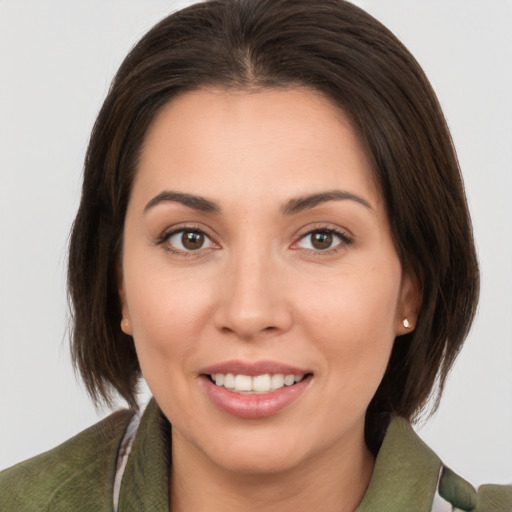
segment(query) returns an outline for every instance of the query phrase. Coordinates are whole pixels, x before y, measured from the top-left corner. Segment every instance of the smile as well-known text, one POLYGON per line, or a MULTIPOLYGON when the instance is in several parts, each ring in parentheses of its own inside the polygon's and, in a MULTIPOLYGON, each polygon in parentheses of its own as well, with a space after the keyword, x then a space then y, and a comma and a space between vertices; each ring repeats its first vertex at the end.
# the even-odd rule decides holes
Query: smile
POLYGON ((253 376, 241 374, 224 373, 218 373, 209 375, 210 380, 216 384, 216 386, 223 387, 236 393, 251 394, 262 394, 272 392, 280 389, 286 386, 291 386, 302 381, 305 375, 284 374, 280 373, 276 374, 269 374, 269 373, 253 376))
POLYGON ((272 361, 249 362, 239 361, 228 361, 226 362, 203 368, 199 375, 202 388, 213 404, 224 413, 243 419, 260 419, 278 414, 289 408, 306 392, 314 378, 314 373, 308 370, 272 361))

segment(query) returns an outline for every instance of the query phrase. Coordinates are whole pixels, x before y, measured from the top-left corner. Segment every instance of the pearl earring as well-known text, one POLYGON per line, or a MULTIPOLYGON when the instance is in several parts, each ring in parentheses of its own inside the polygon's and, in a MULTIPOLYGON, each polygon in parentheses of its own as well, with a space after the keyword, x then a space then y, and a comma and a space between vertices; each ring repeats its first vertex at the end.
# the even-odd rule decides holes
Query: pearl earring
POLYGON ((127 318, 123 318, 121 322, 121 329, 124 333, 128 334, 128 332, 130 325, 129 321, 127 318))
POLYGON ((411 326, 410 325, 408 318, 404 318, 402 324, 403 322, 403 326, 407 329, 411 326))

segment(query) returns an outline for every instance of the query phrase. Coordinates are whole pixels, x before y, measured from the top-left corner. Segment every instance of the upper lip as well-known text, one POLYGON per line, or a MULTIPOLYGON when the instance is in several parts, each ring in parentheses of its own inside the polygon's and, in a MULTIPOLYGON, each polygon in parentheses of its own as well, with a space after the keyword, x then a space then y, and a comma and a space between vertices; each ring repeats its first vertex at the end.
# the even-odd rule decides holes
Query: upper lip
POLYGON ((304 375, 312 371, 279 362, 267 360, 252 362, 236 360, 231 360, 204 367, 199 373, 203 375, 228 374, 255 376, 265 374, 304 375))

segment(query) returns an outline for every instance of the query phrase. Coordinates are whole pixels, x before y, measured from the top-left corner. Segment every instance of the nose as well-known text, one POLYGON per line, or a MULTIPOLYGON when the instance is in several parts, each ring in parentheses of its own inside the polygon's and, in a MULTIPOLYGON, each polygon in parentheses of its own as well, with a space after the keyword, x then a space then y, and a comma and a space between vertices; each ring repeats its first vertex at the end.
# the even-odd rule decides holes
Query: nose
POLYGON ((276 259, 271 257, 268 251, 263 250, 256 252, 246 251, 242 254, 235 255, 227 262, 224 270, 219 280, 219 291, 217 307, 214 316, 214 321, 216 328, 225 333, 231 333, 244 340, 253 340, 260 337, 267 337, 283 333, 290 329, 293 320, 292 309, 286 297, 286 291, 285 276, 276 259))

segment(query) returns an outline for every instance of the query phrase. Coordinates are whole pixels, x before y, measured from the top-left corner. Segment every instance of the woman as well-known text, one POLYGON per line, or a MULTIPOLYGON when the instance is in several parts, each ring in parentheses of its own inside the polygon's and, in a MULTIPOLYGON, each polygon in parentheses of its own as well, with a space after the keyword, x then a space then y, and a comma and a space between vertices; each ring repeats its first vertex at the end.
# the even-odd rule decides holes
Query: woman
POLYGON ((385 28, 356 7, 340 1, 207 1, 166 18, 143 38, 121 66, 95 125, 87 155, 81 204, 70 241, 69 286, 74 309, 73 346, 75 361, 94 400, 109 399, 116 390, 136 410, 135 389, 142 372, 155 398, 140 418, 124 410, 51 452, 3 473, 1 499, 6 510, 71 509, 172 510, 262 509, 275 510, 430 510, 436 496, 464 510, 511 510, 510 489, 489 486, 477 493, 422 444, 407 423, 421 412, 438 378, 440 390, 470 326, 478 295, 478 271, 466 203, 458 166, 441 111, 423 73, 409 53, 385 28))

